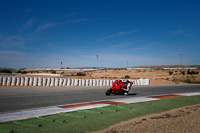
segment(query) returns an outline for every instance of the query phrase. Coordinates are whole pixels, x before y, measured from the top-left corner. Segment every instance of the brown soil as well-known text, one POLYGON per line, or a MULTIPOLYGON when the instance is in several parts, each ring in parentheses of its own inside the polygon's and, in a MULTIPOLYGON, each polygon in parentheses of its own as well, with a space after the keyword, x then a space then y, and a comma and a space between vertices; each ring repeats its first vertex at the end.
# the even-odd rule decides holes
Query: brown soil
POLYGON ((200 131, 200 103, 199 105, 189 106, 184 107, 157 114, 148 115, 143 117, 137 118, 127 121, 119 123, 108 128, 100 131, 94 132, 92 133, 199 133, 200 131))
MULTIPOLYGON (((187 70, 102 70, 98 71, 100 72, 87 72, 87 76, 82 77, 78 77, 81 78, 100 79, 113 79, 111 80, 120 79, 126 79, 125 77, 127 76, 131 77, 127 79, 130 79, 136 80, 139 79, 143 79, 145 78, 150 79, 150 85, 158 85, 177 84, 187 84, 182 81, 188 80, 192 81, 196 81, 200 82, 200 76, 199 74, 193 75, 187 75, 187 70), (173 72, 173 74, 169 76, 169 72, 173 72), (183 71, 185 72, 185 75, 181 75, 183 71)), ((195 71, 199 72, 200 70, 195 70, 195 71)))
MULTIPOLYGON (((148 78, 146 79, 150 79, 150 85, 159 85, 178 84, 187 84, 183 81, 199 82, 200 84, 200 74, 192 74, 194 75, 187 74, 187 72, 188 70, 153 70, 155 69, 147 70, 125 70, 121 69, 103 70, 99 70, 99 72, 95 71, 85 72, 82 71, 84 70, 71 70, 65 71, 61 69, 61 71, 57 71, 55 72, 59 74, 61 73, 65 76, 61 76, 60 78, 64 78, 81 79, 105 79, 109 80, 124 79, 130 79, 134 80, 148 78), (86 73, 86 76, 72 76, 75 75, 80 72, 86 73), (173 72, 174 73, 170 75, 169 72, 173 72), (185 74, 183 75, 182 73, 184 72, 185 74)), ((29 78, 30 77, 50 77, 48 76, 44 76, 28 75, 29 78)), ((190 70, 191 71, 200 72, 199 68, 198 70, 190 70)), ((28 76, 23 74, 21 75, 15 75, 17 76, 28 76)), ((40 72, 43 73, 43 71, 40 72)))

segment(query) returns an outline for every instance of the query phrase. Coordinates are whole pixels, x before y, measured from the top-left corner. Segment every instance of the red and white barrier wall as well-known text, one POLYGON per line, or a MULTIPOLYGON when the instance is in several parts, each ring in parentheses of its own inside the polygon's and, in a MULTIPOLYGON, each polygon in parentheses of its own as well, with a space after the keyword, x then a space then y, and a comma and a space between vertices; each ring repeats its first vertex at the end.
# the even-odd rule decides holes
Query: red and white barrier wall
MULTIPOLYGON (((0 77, 0 86, 112 86, 112 83, 115 81, 113 80, 95 79, 78 79, 60 78, 51 78, 33 77, 0 77)), ((129 80, 133 82, 133 85, 148 85, 150 84, 150 80, 148 79, 140 79, 136 80, 129 80)))

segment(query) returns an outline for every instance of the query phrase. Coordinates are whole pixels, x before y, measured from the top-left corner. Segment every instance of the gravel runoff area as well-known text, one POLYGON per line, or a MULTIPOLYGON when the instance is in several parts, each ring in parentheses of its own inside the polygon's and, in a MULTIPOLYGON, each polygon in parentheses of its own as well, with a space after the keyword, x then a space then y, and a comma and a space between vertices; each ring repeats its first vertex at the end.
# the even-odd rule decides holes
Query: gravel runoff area
POLYGON ((98 131, 92 133, 200 133, 200 103, 199 105, 187 106, 181 108, 175 109, 157 114, 153 114, 123 122, 119 123, 108 128, 104 130, 98 131))

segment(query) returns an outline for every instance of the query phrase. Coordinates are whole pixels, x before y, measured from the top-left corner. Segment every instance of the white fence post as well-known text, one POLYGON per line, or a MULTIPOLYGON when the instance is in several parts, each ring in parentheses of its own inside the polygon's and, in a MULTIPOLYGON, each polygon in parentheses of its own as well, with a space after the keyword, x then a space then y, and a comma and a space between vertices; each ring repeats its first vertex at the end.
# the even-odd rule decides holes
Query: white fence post
POLYGON ((55 86, 58 86, 59 81, 58 80, 60 79, 56 78, 55 79, 55 86))
POLYGON ((82 78, 82 82, 81 86, 85 86, 85 82, 87 82, 83 79, 82 78))
POLYGON ((21 78, 19 77, 17 77, 16 86, 19 86, 20 84, 21 78))
POLYGON ((12 77, 11 87, 12 86, 16 86, 16 77, 12 77))
POLYGON ((29 81, 29 77, 25 77, 25 81, 24 85, 27 86, 28 86, 29 81))
POLYGON ((67 86, 70 86, 71 82, 71 79, 67 79, 67 86))
POLYGON ((103 80, 103 86, 106 86, 106 80, 103 80))
POLYGON ((5 86, 6 86, 7 78, 8 77, 3 77, 2 85, 5 86))
POLYGON ((99 79, 96 79, 96 86, 99 86, 99 79))
POLYGON ((82 80, 80 78, 79 80, 78 83, 79 81, 78 86, 80 86, 82 85, 82 80))
POLYGON ((99 86, 102 86, 103 85, 103 81, 104 80, 100 79, 99 84, 99 86))
POLYGON ((96 79, 93 79, 93 86, 96 86, 96 79))
POLYGON ((33 79, 34 78, 30 77, 29 82, 29 86, 33 86, 33 79))
POLYGON ((63 84, 63 78, 59 78, 59 86, 62 86, 63 84))
POLYGON ((11 85, 11 81, 12 79, 13 78, 9 77, 8 76, 6 85, 9 86, 11 85))
POLYGON ((24 86, 24 77, 21 77, 21 79, 20 86, 24 86))
POLYGON ((43 78, 42 86, 46 86, 47 82, 47 78, 43 78))
POLYGON ((42 78, 40 76, 38 79, 38 86, 42 86, 42 78))
POLYGON ((71 79, 71 86, 74 86, 74 79, 71 79))
POLYGON ((113 80, 110 80, 110 85, 108 86, 112 86, 113 82, 113 80))
POLYGON ((109 86, 110 84, 110 80, 107 80, 107 82, 106 86, 109 86))
POLYGON ((51 78, 47 78, 47 79, 46 83, 47 81, 46 86, 50 86, 51 82, 51 78))
POLYGON ((37 86, 38 84, 38 79, 39 78, 35 77, 33 79, 33 86, 37 86))
POLYGON ((89 84, 89 80, 87 78, 85 81, 85 86, 88 86, 89 84))
POLYGON ((93 82, 94 81, 90 79, 89 82, 89 86, 92 86, 93 82))
POLYGON ((54 86, 55 84, 55 79, 53 78, 51 78, 51 81, 50 86, 54 86))
POLYGON ((67 80, 65 77, 63 80, 63 82, 62 86, 66 86, 67 80))
POLYGON ((78 79, 74 79, 74 86, 78 86, 78 79))
POLYGON ((0 87, 2 84, 2 77, 0 77, 0 87))

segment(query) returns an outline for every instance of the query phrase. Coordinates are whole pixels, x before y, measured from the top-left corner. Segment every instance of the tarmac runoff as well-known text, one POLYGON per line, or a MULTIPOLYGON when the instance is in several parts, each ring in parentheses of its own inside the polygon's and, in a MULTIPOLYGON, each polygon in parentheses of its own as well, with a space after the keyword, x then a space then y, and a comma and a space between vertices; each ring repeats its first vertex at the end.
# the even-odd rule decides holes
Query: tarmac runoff
POLYGON ((83 103, 79 103, 67 105, 49 106, 51 107, 38 108, 26 110, 20 110, 22 111, 4 113, 0 114, 0 123, 2 123, 17 120, 21 120, 38 117, 45 116, 62 113, 72 112, 80 110, 86 110, 88 109, 99 108, 112 105, 117 105, 135 103, 142 102, 153 101, 162 99, 179 97, 188 96, 200 95, 200 92, 193 92, 191 93, 180 93, 168 94, 158 95, 143 97, 126 98, 120 99, 115 99, 107 101, 108 100, 102 101, 98 101, 83 103))

